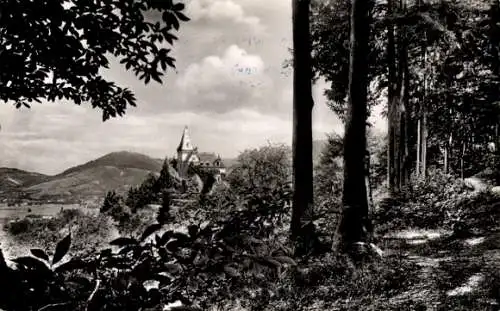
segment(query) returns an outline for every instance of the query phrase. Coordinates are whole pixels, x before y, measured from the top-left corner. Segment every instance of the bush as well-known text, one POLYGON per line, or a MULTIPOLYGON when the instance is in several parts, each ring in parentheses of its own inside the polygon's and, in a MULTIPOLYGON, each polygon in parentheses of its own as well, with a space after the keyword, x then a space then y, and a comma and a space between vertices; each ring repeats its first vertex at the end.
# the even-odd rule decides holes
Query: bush
POLYGON ((227 178, 230 186, 235 192, 246 192, 249 188, 259 192, 268 191, 281 187, 290 182, 291 178, 291 149, 285 145, 278 144, 265 146, 255 149, 247 150, 240 154, 237 159, 237 163, 227 178))
POLYGON ((471 230, 480 231, 495 227, 495 215, 497 215, 498 198, 488 192, 475 192, 469 189, 462 180, 451 175, 445 174, 438 170, 429 171, 428 177, 424 180, 413 180, 409 187, 397 197, 382 203, 376 214, 376 228, 379 233, 384 233, 393 230, 412 228, 451 230, 458 234, 469 234, 471 230))

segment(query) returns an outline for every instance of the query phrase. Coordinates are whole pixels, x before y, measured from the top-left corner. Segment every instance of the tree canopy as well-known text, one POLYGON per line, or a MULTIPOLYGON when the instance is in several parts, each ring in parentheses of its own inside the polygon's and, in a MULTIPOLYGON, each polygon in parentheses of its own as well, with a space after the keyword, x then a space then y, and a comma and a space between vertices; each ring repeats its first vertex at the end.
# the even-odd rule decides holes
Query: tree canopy
POLYGON ((103 1, 69 0, 33 1, 7 0, 0 3, 0 100, 14 103, 17 108, 24 106, 29 107, 31 102, 52 101, 66 99, 78 104, 89 103, 103 112, 103 121, 124 114, 128 105, 135 106, 136 98, 131 91, 103 78, 100 72, 100 68, 109 68, 109 57, 115 57, 146 84, 153 80, 160 83, 168 67, 175 68, 175 59, 170 56, 171 47, 177 38, 174 32, 180 29, 180 22, 185 22, 190 20, 183 12, 185 5, 171 0, 164 1, 154 0, 115 0, 103 1), (147 13, 152 11, 161 12, 161 20, 149 20, 147 13))

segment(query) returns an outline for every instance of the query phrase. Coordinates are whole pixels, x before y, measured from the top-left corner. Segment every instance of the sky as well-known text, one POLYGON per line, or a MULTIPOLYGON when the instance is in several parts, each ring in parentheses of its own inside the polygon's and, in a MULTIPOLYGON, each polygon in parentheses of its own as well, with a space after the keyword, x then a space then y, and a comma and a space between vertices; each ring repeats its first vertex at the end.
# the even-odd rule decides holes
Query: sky
MULTIPOLYGON (((174 155, 184 127, 188 126, 193 144, 201 151, 218 153, 225 158, 235 157, 245 149, 257 147, 269 142, 291 144, 292 132, 292 73, 290 69, 283 69, 283 62, 290 58, 291 38, 291 0, 186 0, 186 14, 192 20, 182 24, 173 51, 177 69, 169 71, 163 85, 152 83, 145 85, 113 59, 109 70, 103 71, 104 77, 132 90, 137 98, 137 107, 128 108, 126 116, 102 123, 101 112, 88 106, 78 106, 65 101, 35 105, 30 109, 16 110, 12 105, 0 104, 0 167, 13 167, 48 174, 56 174, 72 166, 81 164, 111 152, 124 150, 143 153, 158 158, 170 157, 174 155)), ((324 139, 327 133, 343 132, 343 126, 334 113, 327 107, 323 92, 328 85, 321 81, 313 87, 315 105, 313 113, 313 139, 324 139)))

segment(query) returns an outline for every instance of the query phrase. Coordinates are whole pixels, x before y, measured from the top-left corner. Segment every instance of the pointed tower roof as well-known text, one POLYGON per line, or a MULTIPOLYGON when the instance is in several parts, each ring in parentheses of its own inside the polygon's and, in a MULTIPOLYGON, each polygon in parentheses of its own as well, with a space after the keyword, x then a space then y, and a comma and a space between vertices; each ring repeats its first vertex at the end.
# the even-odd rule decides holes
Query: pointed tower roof
POLYGON ((189 127, 185 126, 180 142, 180 143, 177 149, 178 152, 183 151, 189 151, 194 150, 194 148, 191 142, 191 140, 189 134, 188 128, 189 127))

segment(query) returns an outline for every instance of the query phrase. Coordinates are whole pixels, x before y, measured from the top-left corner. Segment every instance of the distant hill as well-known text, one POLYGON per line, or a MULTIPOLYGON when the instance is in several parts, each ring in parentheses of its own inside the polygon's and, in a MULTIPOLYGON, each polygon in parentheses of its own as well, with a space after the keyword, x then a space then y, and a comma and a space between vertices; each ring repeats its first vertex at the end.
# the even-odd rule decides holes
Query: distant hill
POLYGON ((20 192, 23 188, 46 181, 51 177, 49 176, 38 173, 30 172, 18 169, 12 168, 0 168, 0 196, 5 195, 8 193, 16 192, 20 192))
POLYGON ((32 198, 62 198, 83 199, 98 198, 104 196, 107 191, 115 190, 118 192, 125 192, 132 186, 137 186, 151 173, 157 173, 161 170, 162 164, 162 160, 152 158, 142 154, 124 151, 111 153, 92 161, 70 168, 59 174, 48 179, 43 182, 32 185, 24 189, 32 198))
POLYGON ((77 172, 84 171, 91 168, 111 166, 113 167, 125 169, 135 169, 151 171, 157 171, 161 170, 163 160, 159 159, 154 159, 148 156, 139 153, 124 151, 113 152, 103 156, 95 160, 90 161, 84 164, 73 167, 66 170, 57 176, 63 176, 77 172))

